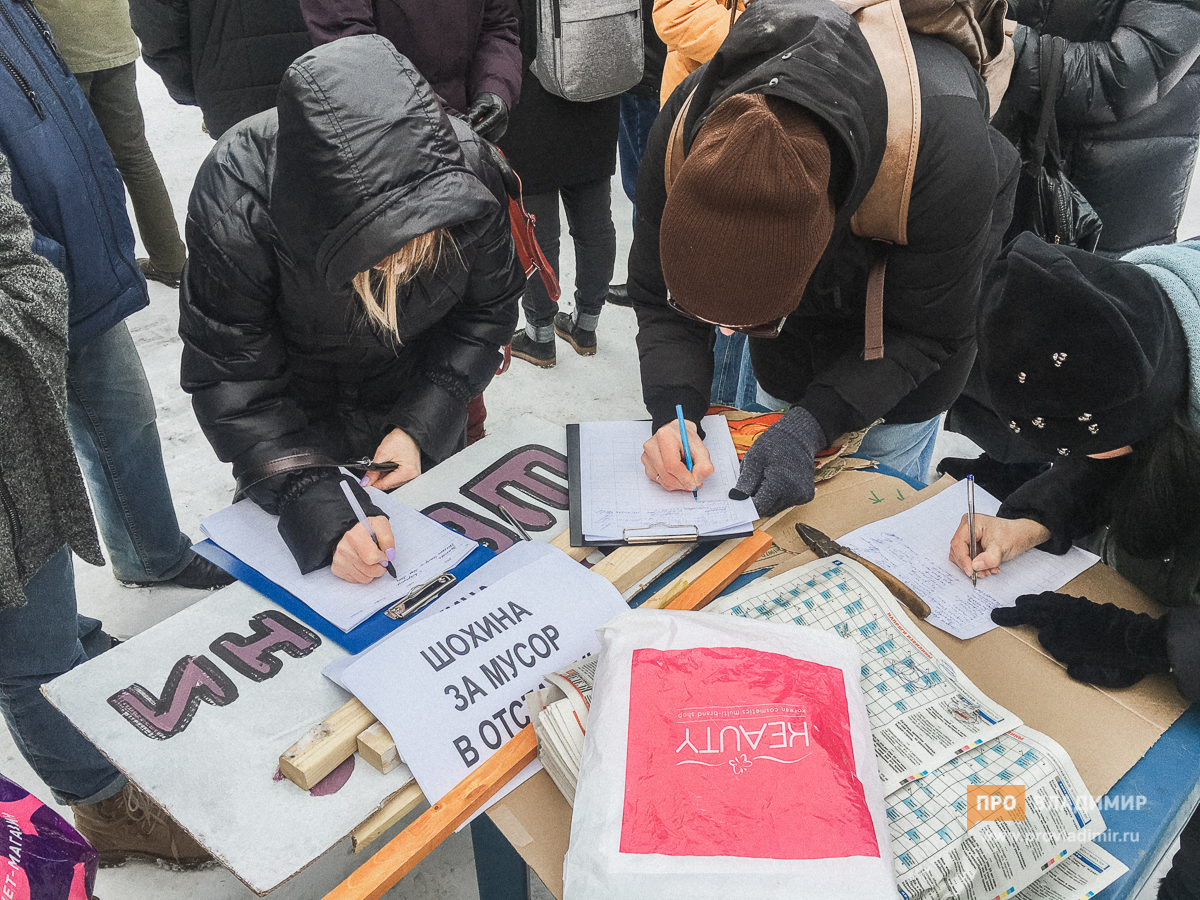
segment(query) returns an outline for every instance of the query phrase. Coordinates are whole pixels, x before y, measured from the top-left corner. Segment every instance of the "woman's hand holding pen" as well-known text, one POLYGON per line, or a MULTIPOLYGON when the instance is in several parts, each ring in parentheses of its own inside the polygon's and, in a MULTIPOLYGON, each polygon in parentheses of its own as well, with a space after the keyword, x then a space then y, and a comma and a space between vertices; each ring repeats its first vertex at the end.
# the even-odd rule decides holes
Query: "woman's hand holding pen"
POLYGON ((1039 523, 1029 519, 1008 519, 976 514, 975 516, 975 536, 979 551, 972 561, 970 551, 970 538, 967 516, 963 516, 959 527, 952 538, 949 557, 951 562, 958 567, 970 578, 973 569, 978 578, 999 573, 1001 563, 1014 558, 1043 543, 1050 538, 1050 531, 1039 523))
POLYGON ((398 427, 384 437, 373 456, 375 462, 396 462, 397 468, 387 473, 369 471, 362 482, 363 486, 373 486, 382 490, 390 490, 406 483, 421 474, 420 449, 409 435, 398 427))
POLYGON ((715 471, 707 450, 699 436, 696 424, 688 419, 686 423, 690 451, 694 469, 689 473, 687 466, 678 424, 674 420, 665 424, 643 445, 642 461, 647 476, 669 491, 695 491, 715 471))
POLYGON ((379 541, 379 547, 361 524, 356 524, 343 535, 335 550, 331 568, 334 575, 348 582, 366 584, 387 573, 386 565, 395 557, 395 542, 388 518, 384 516, 371 516, 369 520, 379 541))

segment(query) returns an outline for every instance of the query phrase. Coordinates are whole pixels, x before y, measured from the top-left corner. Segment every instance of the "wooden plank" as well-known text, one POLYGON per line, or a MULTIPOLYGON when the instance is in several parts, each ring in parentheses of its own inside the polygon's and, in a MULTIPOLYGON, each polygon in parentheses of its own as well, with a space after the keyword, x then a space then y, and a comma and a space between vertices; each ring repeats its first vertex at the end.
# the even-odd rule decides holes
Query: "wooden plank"
POLYGON ((582 562, 596 548, 588 547, 572 547, 570 544, 570 529, 568 528, 558 534, 555 538, 550 541, 550 544, 565 553, 577 562, 582 562))
POLYGON ((377 721, 357 736, 357 749, 362 759, 385 775, 400 765, 400 758, 392 737, 382 722, 377 721))
POLYGON ((379 837, 425 800, 424 796, 414 779, 387 799, 384 805, 352 832, 352 846, 355 853, 359 852, 379 837))
POLYGON ((324 900, 378 900, 459 826, 480 809, 506 784, 536 757, 537 742, 532 725, 527 725, 440 801, 424 813, 327 895, 324 900))
POLYGON ((636 584, 640 578, 648 574, 674 556, 691 548, 693 544, 665 543, 619 547, 601 561, 592 567, 591 571, 609 580, 619 592, 623 593, 636 584))
POLYGON ((718 561, 734 550, 742 540, 737 538, 724 541, 683 572, 676 580, 659 591, 638 608, 643 609, 656 609, 665 608, 689 585, 718 561))
POLYGON ((742 573, 773 544, 772 535, 762 531, 755 531, 752 535, 740 541, 737 547, 720 559, 669 603, 666 608, 678 610, 693 610, 703 608, 742 573))
POLYGON ((289 780, 308 791, 353 754, 357 746, 357 737, 377 719, 358 699, 351 699, 308 732, 278 758, 280 769, 289 780))

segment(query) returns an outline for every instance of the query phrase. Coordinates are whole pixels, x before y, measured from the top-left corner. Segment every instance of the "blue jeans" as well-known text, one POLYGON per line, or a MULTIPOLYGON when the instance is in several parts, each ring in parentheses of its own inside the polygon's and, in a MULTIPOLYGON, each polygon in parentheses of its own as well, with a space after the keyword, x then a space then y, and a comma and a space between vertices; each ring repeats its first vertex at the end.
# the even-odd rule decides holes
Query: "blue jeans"
POLYGON ((714 371, 710 394, 710 402, 749 411, 763 411, 757 402, 758 388, 751 362, 746 335, 736 332, 727 337, 717 329, 714 347, 714 371))
POLYGON ((629 91, 620 95, 620 112, 618 138, 618 147, 623 191, 634 205, 634 219, 636 223, 636 188, 639 169, 651 128, 658 115, 660 108, 657 98, 637 96, 629 91))
POLYGON ((126 323, 122 322, 68 354, 67 374, 68 394, 67 419, 71 436, 116 578, 129 582, 163 581, 174 577, 192 560, 191 539, 180 530, 165 472, 152 393, 126 323))
POLYGON ((897 471, 923 486, 930 484, 929 474, 941 419, 939 415, 927 421, 913 424, 879 425, 869 430, 855 457, 874 460, 897 471))
POLYGON ((106 799, 121 790, 126 780, 40 692, 40 686, 109 648, 111 641, 97 620, 77 614, 71 553, 64 545, 40 568, 25 586, 26 606, 0 610, 0 708, 19 751, 61 804, 88 804, 106 799))

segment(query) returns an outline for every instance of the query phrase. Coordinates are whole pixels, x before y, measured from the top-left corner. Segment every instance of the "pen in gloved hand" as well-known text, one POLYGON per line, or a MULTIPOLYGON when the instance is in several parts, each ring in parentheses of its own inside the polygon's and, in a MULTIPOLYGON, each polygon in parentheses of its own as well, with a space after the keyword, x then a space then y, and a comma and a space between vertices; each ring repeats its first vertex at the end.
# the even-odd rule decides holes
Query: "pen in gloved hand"
MULTIPOLYGON (((358 521, 365 529, 376 546, 379 547, 379 540, 365 513, 357 499, 354 495, 349 484, 343 480, 340 485, 358 521)), ((395 579, 399 578, 392 562, 388 560, 385 564, 386 571, 395 579)))

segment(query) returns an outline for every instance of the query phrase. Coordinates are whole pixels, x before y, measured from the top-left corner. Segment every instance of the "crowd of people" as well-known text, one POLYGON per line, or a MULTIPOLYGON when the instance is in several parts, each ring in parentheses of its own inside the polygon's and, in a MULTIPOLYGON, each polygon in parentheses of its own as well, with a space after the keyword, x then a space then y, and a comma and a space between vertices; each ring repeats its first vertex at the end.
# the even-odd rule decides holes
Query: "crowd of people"
MULTIPOLYGON (((747 451, 733 496, 752 499, 763 516, 813 499, 815 456, 844 434, 869 428, 859 453, 916 484, 928 484, 942 417, 988 452, 948 468, 977 474, 1004 500, 997 517, 980 517, 974 558, 962 528, 946 551, 965 574, 986 577, 1026 550, 1088 546, 1170 611, 1157 619, 1055 593, 1026 598, 994 615, 999 625, 1031 625, 1073 678, 1115 688, 1170 669, 1186 697, 1200 694, 1200 242, 1175 243, 1200 139, 1200 0, 1017 4, 1012 78, 998 110, 975 63, 937 35, 910 35, 921 116, 905 207, 906 241, 883 249, 855 222, 888 150, 889 87, 857 22, 832 0, 642 0, 643 79, 621 95, 569 100, 538 80, 538 4, 532 0, 0 0, 0 440, 0 708, 19 749, 109 864, 134 856, 201 865, 209 855, 108 762, 40 695, 41 684, 113 646, 100 622, 77 613, 71 554, 102 565, 101 542, 120 582, 214 589, 233 579, 192 551, 174 516, 148 384, 125 318, 147 304, 145 278, 180 289, 181 384, 218 459, 231 464, 238 491, 272 514, 302 573, 328 566, 350 582, 379 578, 398 539, 362 487, 396 488, 483 435, 484 393, 506 354, 543 369, 555 366, 557 339, 603 367, 596 329, 606 303, 634 307, 643 399, 654 426, 642 458, 647 477, 668 490, 694 490, 712 471, 699 422, 712 402, 785 412, 747 451), (1040 106, 1039 42, 1048 34, 1068 41, 1057 108, 1066 170, 1105 223, 1094 253, 1011 231, 1027 120, 1040 106), (147 139, 134 76, 139 50, 179 103, 199 105, 214 144, 192 187, 183 239, 147 139), (542 251, 558 267, 562 205, 577 261, 571 310, 556 305, 543 278, 526 276, 509 224, 514 169, 542 251), (610 284, 618 251, 609 195, 618 160, 635 219, 625 285, 610 284), (356 491, 380 539, 372 542, 343 499, 342 483, 356 491), (694 465, 686 463, 675 408, 682 407, 694 465), (148 257, 137 260, 125 189, 148 257), (359 482, 338 471, 369 459, 359 482)), ((527 897, 524 863, 484 816, 472 825, 481 898, 527 897)), ((1200 899, 1200 824, 1191 824, 1160 898, 1200 899)))

